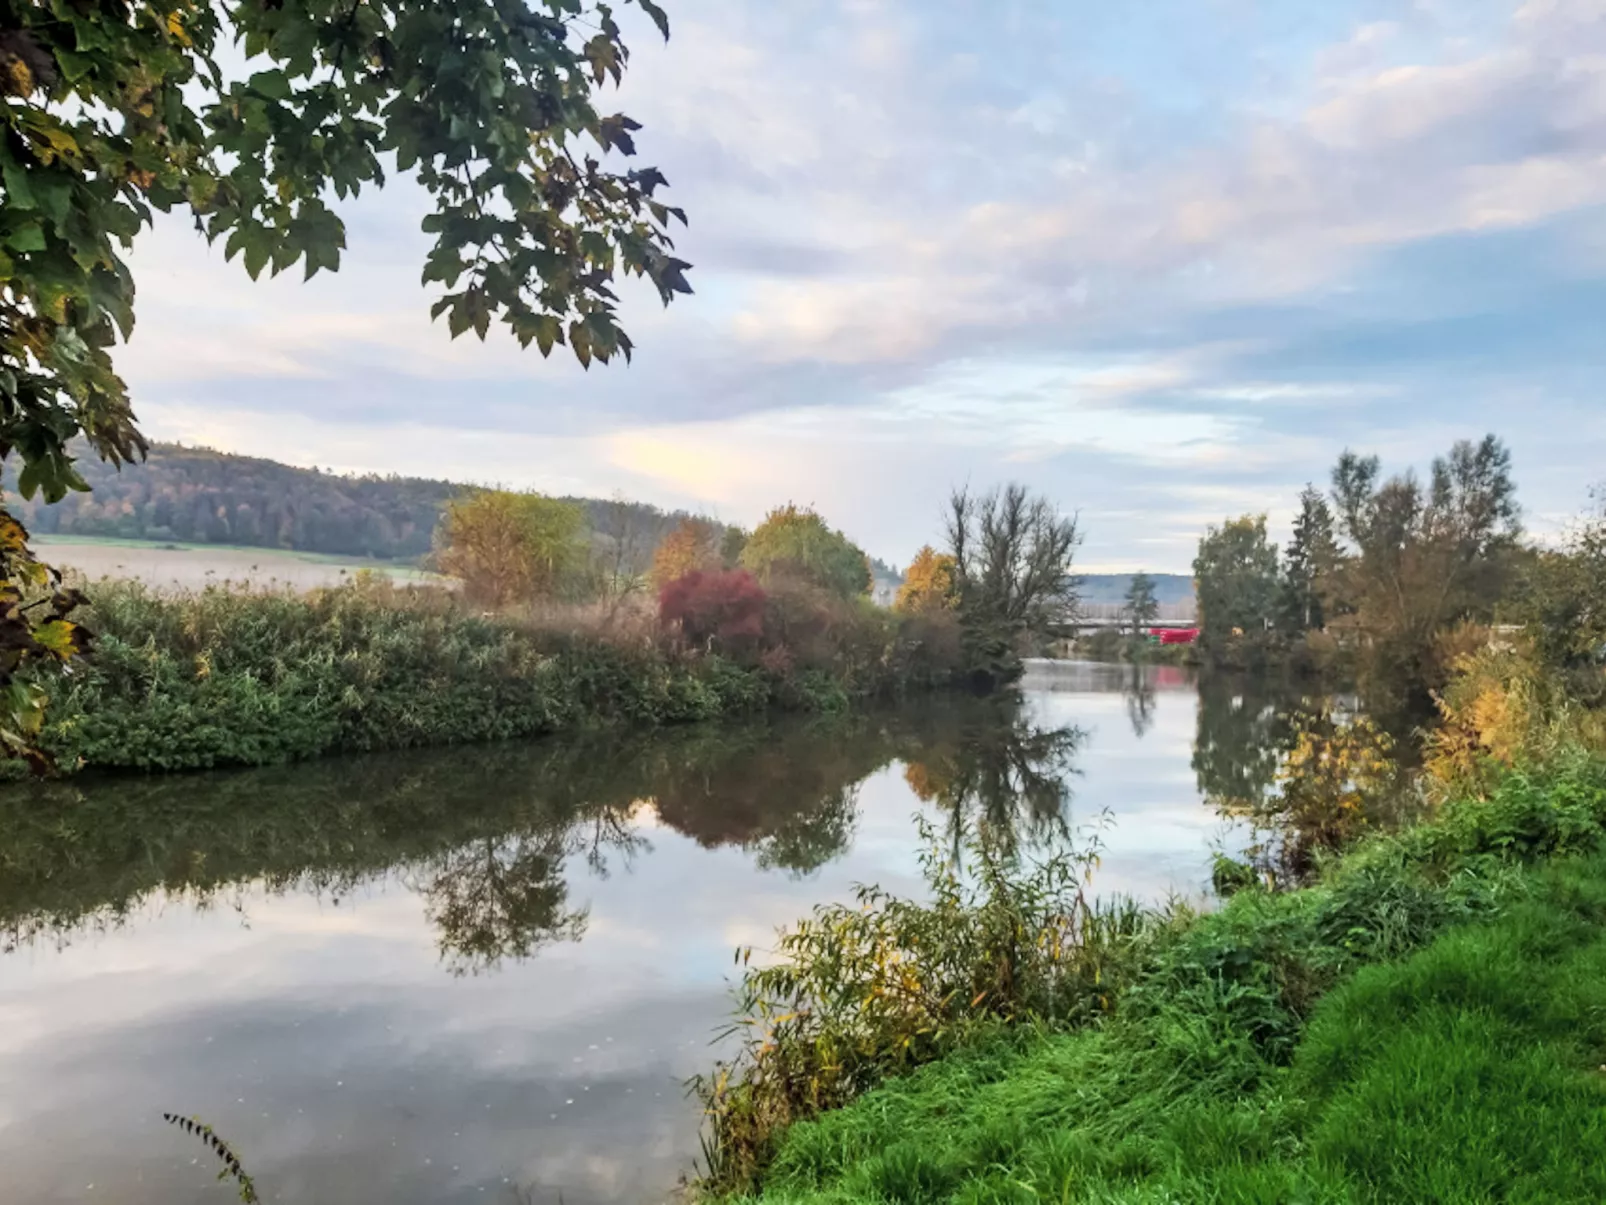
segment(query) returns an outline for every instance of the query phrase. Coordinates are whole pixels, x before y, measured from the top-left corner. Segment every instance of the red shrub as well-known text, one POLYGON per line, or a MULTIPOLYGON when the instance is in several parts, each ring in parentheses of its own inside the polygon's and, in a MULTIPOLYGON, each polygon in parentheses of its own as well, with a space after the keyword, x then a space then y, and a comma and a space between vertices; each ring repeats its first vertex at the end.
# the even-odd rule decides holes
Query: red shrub
POLYGON ((715 642, 727 648, 751 647, 763 636, 767 596, 764 590, 746 570, 694 571, 664 585, 660 592, 659 605, 660 620, 666 626, 677 625, 687 641, 699 645, 715 642))

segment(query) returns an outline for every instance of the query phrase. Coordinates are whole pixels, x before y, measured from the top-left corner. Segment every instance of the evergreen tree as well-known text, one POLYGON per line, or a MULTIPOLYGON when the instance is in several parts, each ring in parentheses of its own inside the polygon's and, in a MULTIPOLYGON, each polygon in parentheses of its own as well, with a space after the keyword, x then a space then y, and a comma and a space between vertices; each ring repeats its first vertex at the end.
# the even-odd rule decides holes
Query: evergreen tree
POLYGON ((1132 576, 1124 601, 1124 611, 1135 637, 1158 619, 1159 609, 1153 578, 1141 571, 1132 576))
POLYGON ((1324 496, 1310 484, 1300 495, 1301 510, 1294 523, 1292 539, 1285 552, 1283 575, 1286 619, 1291 630, 1300 631, 1318 630, 1324 626, 1341 556, 1332 511, 1324 496))

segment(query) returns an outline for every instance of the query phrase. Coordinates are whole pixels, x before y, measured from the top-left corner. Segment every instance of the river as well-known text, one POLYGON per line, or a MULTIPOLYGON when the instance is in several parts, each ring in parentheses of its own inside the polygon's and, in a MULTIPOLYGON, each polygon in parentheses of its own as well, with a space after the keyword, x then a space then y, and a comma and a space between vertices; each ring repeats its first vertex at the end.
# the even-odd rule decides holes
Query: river
POLYGON ((164 1111, 201 1116, 231 1142, 266 1201, 402 1205, 521 1200, 585 1205, 665 1199, 697 1155, 698 1110, 682 1082, 711 1063, 710 1034, 727 1015, 733 951, 865 881, 917 893, 920 816, 945 840, 956 814, 981 813, 1030 839, 1061 820, 1103 843, 1095 889, 1153 899, 1206 894, 1212 848, 1241 838, 1202 798, 1200 783, 1266 773, 1258 743, 1269 709, 1232 688, 1201 694, 1180 670, 1034 662, 1019 709, 978 700, 930 699, 867 714, 366 757, 266 770, 19 787, 0 795, 0 1172, 6 1201, 194 1205, 233 1199, 208 1151, 161 1119, 164 1111))

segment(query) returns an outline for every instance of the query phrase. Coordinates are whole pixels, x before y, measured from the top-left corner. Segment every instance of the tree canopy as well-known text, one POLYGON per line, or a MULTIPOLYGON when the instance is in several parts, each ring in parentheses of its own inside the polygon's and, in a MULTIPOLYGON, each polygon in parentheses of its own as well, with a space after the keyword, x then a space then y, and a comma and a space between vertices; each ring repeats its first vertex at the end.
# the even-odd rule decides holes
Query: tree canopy
POLYGON ((978 495, 963 489, 951 493, 946 521, 948 555, 953 565, 954 587, 971 678, 980 685, 1012 680, 1022 672, 1021 656, 1027 640, 1047 635, 1055 625, 1074 618, 1079 604, 1080 582, 1074 572, 1074 559, 1081 537, 1075 516, 1062 515, 1048 499, 1031 495, 1024 486, 1013 484, 978 495))
POLYGON ((650 576, 654 589, 661 592, 669 584, 695 572, 715 570, 722 567, 721 544, 724 533, 718 525, 709 520, 686 517, 661 542, 653 555, 650 576))
POLYGON ((484 490, 449 504, 440 529, 441 547, 437 558, 441 571, 462 581, 466 597, 479 604, 492 607, 527 603, 553 595, 566 577, 584 565, 584 513, 578 505, 532 493, 484 490))
POLYGON ((1205 644, 1220 647, 1236 637, 1264 632, 1272 622, 1279 593, 1279 566, 1276 547, 1267 539, 1266 516, 1244 516, 1209 528, 1200 542, 1194 565, 1201 637, 1205 644))
POLYGON ((1146 573, 1139 571, 1133 575, 1124 600, 1124 611, 1135 635, 1154 623, 1159 616, 1159 606, 1153 579, 1146 573))
POLYGON ((894 600, 894 609, 905 614, 952 609, 956 604, 955 562, 951 555, 937 552, 928 544, 920 549, 912 561, 894 600))
MULTIPOLYGON (((134 284, 121 255, 155 211, 189 211, 199 230, 254 276, 302 265, 307 275, 338 267, 346 235, 330 203, 384 182, 386 157, 418 180, 434 206, 423 227, 435 239, 422 278, 445 289, 434 308, 455 335, 500 321, 525 345, 566 342, 584 364, 632 349, 617 321, 612 281, 618 271, 648 276, 665 300, 688 287, 666 231, 678 212, 654 198, 665 179, 657 170, 608 171, 597 156, 634 153, 635 120, 597 108, 598 87, 621 76, 629 54, 609 5, 570 0, 249 0, 228 6, 213 0, 11 3, 0 6, 0 86, 6 94, 6 135, 0 146, 0 397, 0 450, 22 455, 21 493, 56 496, 78 484, 64 445, 81 428, 102 457, 127 461, 143 450, 125 388, 111 367, 110 348, 133 329, 134 284), (254 70, 230 79, 219 57, 237 44, 254 70)), ((651 16, 667 35, 667 19, 653 0, 630 0, 651 16)))
POLYGON ((840 532, 830 527, 815 511, 790 504, 772 510, 750 535, 740 553, 739 563, 763 582, 778 576, 796 575, 821 588, 846 598, 868 593, 872 583, 870 567, 865 552, 840 532))

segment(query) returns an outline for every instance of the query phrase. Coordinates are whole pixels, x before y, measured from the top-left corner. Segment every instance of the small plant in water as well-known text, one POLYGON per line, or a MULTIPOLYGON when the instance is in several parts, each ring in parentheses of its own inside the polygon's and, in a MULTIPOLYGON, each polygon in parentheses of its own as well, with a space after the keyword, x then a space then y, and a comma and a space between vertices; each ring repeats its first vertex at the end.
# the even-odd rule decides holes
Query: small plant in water
POLYGON ((260 1201, 251 1178, 246 1172, 230 1146, 209 1125, 194 1117, 188 1117, 164 1111, 163 1116, 165 1121, 201 1139, 212 1151, 223 1166, 216 1177, 221 1181, 232 1179, 237 1184, 239 1199, 247 1205, 255 1205, 260 1201))
POLYGON ((736 952, 742 970, 733 1022, 719 1037, 740 1036, 738 1053, 689 1085, 704 1106, 709 1124, 703 1143, 707 1185, 723 1192, 755 1186, 781 1130, 795 1121, 848 1102, 886 1076, 939 1057, 987 1028, 1009 1023, 1075 1024, 1108 1011, 1127 964, 1132 940, 1146 927, 1142 911, 1132 903, 1096 904, 1086 888, 1100 849, 1092 834, 1081 848, 1062 838, 1035 853, 1004 848, 981 827, 964 833, 962 861, 946 838, 920 819, 927 902, 903 899, 874 886, 859 887, 854 905, 823 905, 780 936, 773 963, 753 966, 751 947, 736 952))

